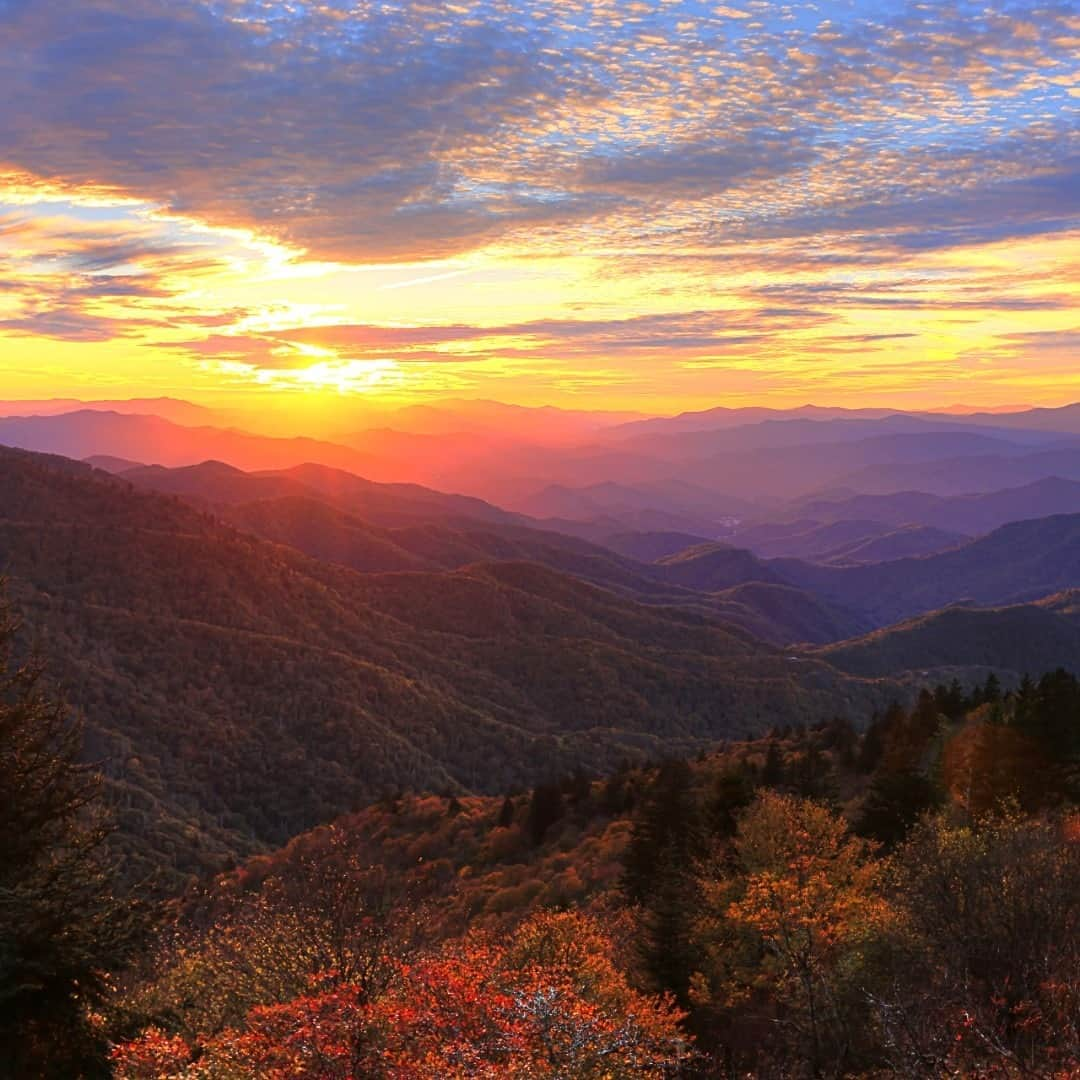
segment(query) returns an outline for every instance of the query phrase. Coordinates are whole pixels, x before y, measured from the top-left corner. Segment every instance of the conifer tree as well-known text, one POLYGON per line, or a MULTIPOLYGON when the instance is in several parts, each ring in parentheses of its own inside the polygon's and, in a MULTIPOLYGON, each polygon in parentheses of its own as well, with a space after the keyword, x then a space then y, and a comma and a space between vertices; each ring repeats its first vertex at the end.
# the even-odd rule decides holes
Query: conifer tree
POLYGON ((558 783, 538 784, 532 794, 528 810, 527 827, 533 844, 537 846, 542 843, 550 827, 562 818, 564 811, 564 806, 561 788, 558 783))
POLYGON ((709 837, 693 781, 693 772, 685 760, 665 761, 658 770, 636 814, 624 864, 623 890, 628 898, 640 907, 640 956, 654 989, 673 992, 680 1001, 686 1002, 694 959, 690 944, 694 905, 694 881, 698 862, 708 850, 709 837))
POLYGON ((117 899, 105 868, 101 845, 106 833, 99 811, 100 779, 93 770, 80 763, 81 733, 64 706, 45 691, 39 663, 16 664, 13 656, 18 625, 5 602, 0 605, 0 1076, 67 1079, 108 1075, 104 1048, 88 1022, 88 1013, 105 991, 107 971, 123 961, 134 942, 132 912, 117 899))
POLYGON ((513 799, 509 795, 505 797, 500 810, 498 821, 498 826, 502 828, 508 828, 513 824, 515 817, 515 807, 513 799))

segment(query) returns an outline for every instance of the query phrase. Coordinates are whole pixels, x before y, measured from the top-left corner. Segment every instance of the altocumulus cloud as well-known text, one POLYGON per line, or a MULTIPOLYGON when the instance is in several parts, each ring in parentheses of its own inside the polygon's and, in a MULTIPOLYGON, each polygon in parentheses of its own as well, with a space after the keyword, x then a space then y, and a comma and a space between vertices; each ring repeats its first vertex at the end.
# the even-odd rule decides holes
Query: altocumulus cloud
POLYGON ((358 262, 442 258, 528 233, 556 247, 600 235, 609 243, 666 247, 877 226, 891 247, 942 247, 1005 234, 1014 219, 1021 236, 1071 227, 1076 207, 1061 203, 1074 182, 1067 86, 1075 70, 1076 21, 1068 5, 1017 3, 999 11, 980 5, 854 4, 782 7, 755 2, 728 9, 684 0, 650 6, 496 0, 441 4, 155 0, 3 0, 0 4, 0 136, 7 161, 37 176, 72 185, 101 183, 207 222, 255 230, 324 259, 358 262))

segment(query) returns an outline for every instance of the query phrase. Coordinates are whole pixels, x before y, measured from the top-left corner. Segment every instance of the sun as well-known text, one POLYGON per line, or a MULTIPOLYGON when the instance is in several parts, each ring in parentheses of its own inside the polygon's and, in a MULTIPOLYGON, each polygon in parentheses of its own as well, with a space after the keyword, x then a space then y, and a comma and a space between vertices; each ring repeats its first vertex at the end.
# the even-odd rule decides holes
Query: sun
POLYGON ((285 370, 260 370, 256 380, 270 388, 283 390, 336 392, 343 395, 366 392, 375 388, 399 384, 402 380, 400 366, 395 360, 388 358, 358 360, 337 358, 321 360, 304 367, 285 370))

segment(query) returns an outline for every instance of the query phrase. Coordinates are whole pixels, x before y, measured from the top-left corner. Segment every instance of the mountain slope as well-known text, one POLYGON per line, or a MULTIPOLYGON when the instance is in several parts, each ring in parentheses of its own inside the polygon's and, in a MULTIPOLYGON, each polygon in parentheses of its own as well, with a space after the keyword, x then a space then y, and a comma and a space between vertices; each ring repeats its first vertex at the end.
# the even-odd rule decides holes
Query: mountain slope
POLYGON ((1017 677, 1025 673, 1037 673, 1060 666, 1074 670, 1080 661, 1080 591, 1071 591, 1030 604, 986 609, 951 607, 870 634, 821 649, 818 654, 845 671, 869 677, 893 675, 903 671, 918 672, 926 677, 944 677, 943 668, 951 675, 958 669, 979 668, 1017 677))
POLYGON ((944 496, 994 492, 1004 488, 1026 486, 1051 477, 1080 482, 1080 450, 1076 446, 1021 454, 993 454, 943 458, 917 463, 898 462, 875 464, 834 477, 835 487, 871 494, 883 494, 916 490, 944 496))
POLYGON ((802 643, 822 644, 850 638, 869 627, 868 620, 802 590, 781 584, 751 581, 715 594, 713 598, 715 610, 723 617, 735 622, 763 640, 779 645, 802 643))
POLYGON ((55 416, 85 411, 154 416, 182 425, 204 425, 213 423, 217 415, 215 411, 181 399, 164 397, 149 399, 134 399, 99 401, 83 401, 76 399, 60 399, 0 401, 0 417, 34 417, 55 416))
POLYGON ((844 546, 866 542, 893 531, 893 527, 879 521, 853 515, 852 517, 822 522, 811 518, 801 518, 788 522, 767 522, 751 525, 737 532, 732 542, 749 549, 762 558, 796 558, 814 561, 844 546))
POLYGON ((990 531, 1013 521, 1080 512, 1080 482, 1054 477, 1047 477, 1030 484, 973 495, 941 496, 918 491, 907 491, 881 495, 861 495, 835 500, 817 500, 799 504, 799 515, 823 522, 837 522, 867 518, 896 526, 918 524, 973 536, 990 531))
POLYGON ((79 460, 94 456, 105 456, 153 463, 171 467, 193 465, 210 458, 225 461, 236 467, 250 470, 288 468, 308 461, 383 479, 405 479, 404 468, 351 448, 311 438, 272 438, 211 426, 188 427, 157 416, 88 410, 52 416, 0 418, 0 444, 36 452, 65 455, 79 460))
MULTIPOLYGON (((171 470, 155 467, 122 474, 138 486, 180 495, 267 540, 291 545, 306 554, 364 572, 459 569, 471 563, 490 560, 530 560, 644 603, 678 606, 699 612, 718 614, 770 642, 781 644, 803 640, 822 642, 850 636, 866 628, 866 624, 834 609, 823 619, 809 614, 828 605, 809 596, 778 605, 769 594, 748 592, 736 603, 707 595, 747 580, 778 580, 749 554, 719 545, 710 557, 682 563, 677 559, 648 565, 581 538, 517 523, 527 521, 475 499, 438 493, 413 485, 375 484, 344 472, 311 465, 273 473, 244 473, 222 463, 206 462, 197 466, 171 470)), ((676 541, 673 548, 679 552, 688 544, 676 541)))
POLYGON ((0 452, 0 553, 14 599, 26 616, 28 636, 47 642, 53 675, 87 719, 89 754, 106 765, 132 870, 166 867, 171 875, 213 869, 396 788, 500 791, 584 764, 601 769, 629 756, 689 751, 724 736, 851 711, 856 716, 881 701, 889 688, 844 676, 820 661, 791 665, 783 654, 720 621, 683 610, 641 605, 531 562, 484 563, 453 572, 356 573, 237 531, 177 500, 140 492, 87 466, 6 450, 0 452))
POLYGON ((716 592, 749 582, 782 583, 783 579, 767 564, 745 549, 719 543, 708 543, 699 545, 660 559, 656 564, 657 570, 667 581, 704 592, 716 592))
POLYGON ((633 531, 606 535, 601 541, 604 545, 617 553, 641 562, 650 563, 704 543, 709 543, 708 538, 692 534, 667 531, 657 531, 641 532, 633 531))
POLYGON ((1054 408, 1036 407, 1010 412, 977 412, 962 416, 963 422, 971 425, 1061 433, 1080 434, 1080 402, 1054 408))
POLYGON ((1035 599, 1080 585, 1080 515, 1066 515, 1012 523, 958 548, 930 556, 851 567, 817 566, 795 560, 774 560, 768 566, 784 579, 825 599, 866 615, 877 627, 961 601, 997 605, 1035 599))
POLYGON ((512 523, 525 520, 479 499, 439 492, 414 484, 372 482, 345 470, 309 463, 281 470, 246 472, 220 461, 205 461, 188 467, 168 468, 157 466, 134 468, 118 475, 141 489, 177 495, 208 505, 233 505, 283 497, 303 497, 320 499, 351 513, 362 514, 366 521, 383 526, 393 526, 437 519, 466 518, 482 521, 512 523))
POLYGON ((927 526, 909 525, 879 535, 865 538, 824 553, 818 561, 839 565, 883 562, 913 556, 932 555, 958 546, 969 541, 971 537, 927 526))

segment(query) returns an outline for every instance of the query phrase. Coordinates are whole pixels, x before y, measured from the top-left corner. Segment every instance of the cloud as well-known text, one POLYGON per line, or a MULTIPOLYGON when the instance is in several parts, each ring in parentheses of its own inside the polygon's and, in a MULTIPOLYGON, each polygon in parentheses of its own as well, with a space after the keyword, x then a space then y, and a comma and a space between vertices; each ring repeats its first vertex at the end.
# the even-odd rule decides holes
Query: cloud
POLYGON ((0 331, 30 335, 51 339, 85 343, 109 341, 132 335, 140 324, 137 320, 108 318, 91 314, 76 306, 69 306, 62 304, 52 304, 48 308, 14 318, 0 319, 0 331))
POLYGON ((133 337, 145 331, 190 318, 202 324, 211 314, 195 310, 180 298, 197 278, 220 271, 229 264, 213 238, 177 235, 174 227, 145 218, 96 219, 79 218, 77 206, 52 206, 53 213, 35 215, 25 210, 0 215, 0 292, 14 296, 17 304, 0 307, 0 330, 12 334, 78 342, 101 341, 133 337))
POLYGON ((807 309, 784 308, 731 311, 696 311, 613 319, 550 319, 490 326, 449 325, 422 327, 382 327, 366 325, 334 325, 284 328, 265 334, 212 335, 204 339, 180 342, 172 345, 193 357, 231 363, 240 362, 253 370, 284 371, 309 368, 325 356, 341 363, 392 359, 396 364, 419 365, 473 364, 484 361, 511 362, 525 360, 556 362, 662 356, 667 360, 714 356, 737 346, 773 341, 794 329, 806 329, 831 321, 831 314, 807 309))
MULTIPOLYGON (((1010 139, 1023 125, 1062 128, 1075 34, 1066 5, 1018 4, 1007 10, 919 5, 891 19, 844 10, 786 20, 780 11, 713 8, 682 0, 616 15, 603 7, 488 0, 443 6, 412 3, 198 2, 194 0, 9 0, 0 7, 0 91, 15 106, 0 114, 0 139, 10 160, 33 174, 73 185, 95 183, 216 224, 256 230, 324 258, 351 261, 436 259, 535 231, 589 237, 602 220, 616 233, 659 242, 707 234, 792 235, 875 215, 902 229, 909 246, 952 241, 947 214, 962 205, 956 176, 860 174, 860 164, 916 159, 935 146, 943 157, 965 157, 969 148, 1001 148, 1004 164, 1025 165, 1010 139), (642 205, 665 208, 656 221, 642 216, 642 205)), ((1050 179, 1041 186, 994 188, 982 203, 1020 208, 1029 230, 1035 217, 1058 228, 1050 179)))
POLYGON ((1066 248, 1080 233, 1080 163, 1075 106, 1077 25, 1072 4, 1028 0, 997 4, 709 4, 694 0, 628 4, 512 0, 68 0, 0 0, 0 146, 0 332, 28 356, 28 341, 115 341, 127 373, 145 351, 182 381, 194 368, 289 387, 395 379, 468 393, 511 384, 534 400, 552 388, 642 387, 641 392, 715 394, 720 386, 801 386, 814 376, 837 388, 881 379, 932 379, 977 353, 1014 369, 1043 359, 1062 385, 1064 347, 1024 333, 1063 333, 1078 269, 1066 248))
POLYGON ((253 228, 332 257, 366 253, 382 258, 457 251, 498 233, 511 220, 531 221, 551 214, 548 202, 520 189, 477 193, 448 158, 528 114, 537 102, 558 91, 550 68, 519 47, 505 17, 479 23, 372 5, 346 18, 329 6, 295 5, 293 16, 267 5, 206 5, 186 0, 95 0, 44 5, 17 1, 0 8, 0 54, 4 97, 21 105, 0 117, 0 137, 21 168, 74 185, 91 178, 218 224, 253 228))

